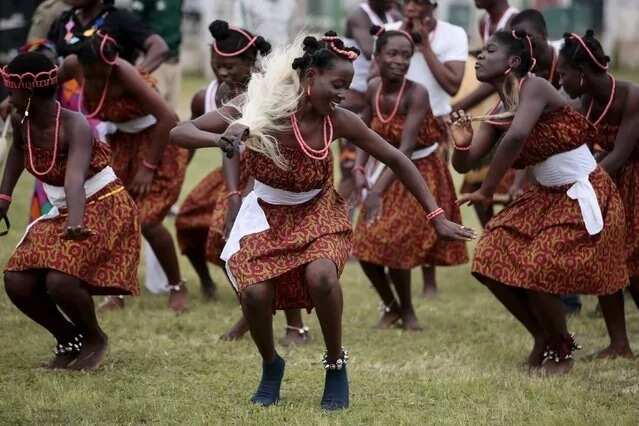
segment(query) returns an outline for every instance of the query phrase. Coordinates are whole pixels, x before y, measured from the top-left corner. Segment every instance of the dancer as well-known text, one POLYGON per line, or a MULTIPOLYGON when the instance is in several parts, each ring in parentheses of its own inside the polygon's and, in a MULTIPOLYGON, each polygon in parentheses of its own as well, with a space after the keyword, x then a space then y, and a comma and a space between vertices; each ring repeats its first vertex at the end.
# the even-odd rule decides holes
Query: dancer
POLYGON ((49 213, 32 223, 6 266, 4 278, 7 294, 16 307, 34 321, 49 331, 57 340, 55 356, 45 367, 86 370, 97 369, 106 353, 109 340, 98 324, 91 295, 100 294, 138 294, 137 272, 140 244, 137 208, 110 166, 110 154, 108 146, 94 139, 89 125, 82 115, 64 108, 56 100, 58 70, 48 58, 38 53, 19 54, 1 73, 4 85, 10 90, 13 112, 11 118, 14 130, 14 138, 0 188, 0 217, 5 217, 10 205, 12 192, 24 168, 43 182, 46 193, 54 206, 49 213))
MULTIPOLYGON (((639 216, 637 212, 637 192, 639 188, 639 157, 636 152, 639 121, 639 86, 630 82, 616 80, 608 71, 609 59, 591 30, 582 37, 574 33, 566 34, 560 55, 558 68, 562 87, 567 94, 580 101, 580 110, 598 130, 598 137, 594 143, 604 152, 599 154, 600 166, 613 177, 624 205, 627 230, 626 248, 627 254, 626 263, 630 278, 630 290, 635 302, 639 307, 639 216)), ((633 357, 627 335, 625 322, 623 292, 619 291, 599 298, 601 310, 604 317, 611 341, 609 346, 596 355, 602 358, 633 357)))
MULTIPOLYGON (((330 32, 320 40, 310 37, 294 42, 286 51, 277 51, 268 57, 262 74, 254 74, 249 84, 240 119, 229 124, 225 119, 232 112, 222 109, 215 115, 210 114, 172 131, 173 137, 188 138, 206 145, 217 145, 233 155, 234 162, 240 161, 234 151, 242 139, 247 147, 247 166, 255 180, 254 190, 245 197, 222 254, 232 281, 238 290, 251 333, 263 360, 263 376, 251 402, 265 406, 278 402, 285 362, 274 349, 272 331, 272 309, 299 308, 316 309, 327 348, 325 357, 326 379, 321 407, 328 410, 343 409, 349 405, 348 383, 346 371, 347 355, 341 345, 342 295, 338 280, 351 248, 351 229, 346 213, 346 204, 333 189, 330 144, 335 138, 344 137, 389 165, 402 182, 409 187, 424 209, 433 212, 433 219, 440 234, 452 239, 468 239, 474 236, 473 231, 447 220, 410 160, 383 140, 354 114, 337 106, 343 99, 353 77, 352 61, 359 55, 356 49, 345 47, 335 33, 330 32)), ((226 178, 229 190, 236 191, 239 176, 226 178)))
MULTIPOLYGON (((411 269, 423 265, 459 265, 468 261, 465 243, 458 241, 446 241, 440 238, 430 220, 430 216, 420 210, 418 201, 390 170, 379 167, 373 174, 361 214, 354 232, 353 254, 357 259, 382 300, 384 310, 377 327, 386 328, 401 320, 405 330, 421 330, 412 305, 411 288, 411 269), (389 281, 393 283, 398 302, 389 281)), ((375 25, 370 31, 377 35, 375 58, 382 79, 372 80, 366 95, 367 107, 362 115, 364 121, 384 139, 412 160, 433 194, 437 203, 453 221, 462 222, 451 175, 441 156, 437 155, 438 144, 443 138, 442 126, 432 114, 427 89, 407 78, 408 69, 419 36, 400 30, 385 31, 375 25)), ((367 185, 364 169, 369 154, 359 150, 356 167, 358 190, 363 191, 367 185)))
POLYGON ((525 32, 496 32, 479 56, 476 66, 477 79, 495 86, 502 101, 502 107, 491 119, 483 123, 474 138, 469 116, 462 112, 457 115, 451 129, 456 148, 453 157, 453 165, 459 172, 464 172, 487 153, 501 138, 486 179, 478 191, 460 196, 459 202, 489 204, 501 178, 510 167, 530 167, 538 184, 531 187, 490 221, 477 245, 472 272, 526 328, 534 338, 534 346, 528 358, 528 366, 554 374, 567 373, 573 366, 572 352, 578 348, 572 335, 568 334, 565 316, 558 294, 575 293, 604 295, 615 293, 627 284, 628 279, 623 256, 625 233, 623 206, 611 179, 596 163, 587 146, 592 140, 595 130, 582 115, 573 110, 548 81, 528 74, 534 63, 531 53, 531 40, 525 32), (512 123, 498 118, 512 117, 512 123))
MULTIPOLYGON (((468 46, 467 35, 463 28, 451 24, 435 17, 436 2, 428 0, 412 0, 403 2, 404 21, 384 25, 386 30, 402 29, 419 34, 421 41, 417 44, 407 73, 406 78, 422 85, 427 89, 431 108, 434 116, 442 125, 442 129, 446 130, 443 123, 452 110, 450 103, 451 97, 457 94, 464 77, 466 62, 468 58, 468 46)), ((434 265, 425 265, 421 267, 423 277, 422 296, 426 298, 435 297, 437 293, 436 274, 434 265)), ((448 149, 447 136, 444 130, 438 141, 440 154, 448 160, 448 149)))
MULTIPOLYGON (((66 58, 63 69, 66 78, 73 78, 84 82, 80 106, 88 118, 99 118, 106 130, 108 143, 111 147, 114 170, 134 199, 138 207, 143 236, 149 243, 169 281, 169 307, 179 313, 187 309, 187 289, 181 276, 175 246, 171 235, 162 222, 171 207, 177 200, 183 182, 188 154, 186 150, 175 146, 167 146, 170 130, 177 122, 177 117, 149 82, 131 65, 117 56, 118 44, 110 35, 98 31, 94 36, 77 45, 76 56, 66 58)), ((123 298, 109 298, 104 308, 121 307, 125 304, 123 298)))
MULTIPOLYGON (((214 299, 216 288, 208 270, 207 261, 224 268, 224 263, 219 259, 225 242, 225 227, 226 213, 230 208, 237 212, 241 203, 241 194, 250 190, 249 176, 245 161, 246 156, 242 154, 239 166, 240 172, 239 192, 229 192, 226 187, 222 168, 217 168, 205 177, 192 191, 183 202, 175 222, 178 242, 182 253, 187 256, 199 277, 203 294, 208 299, 214 299)), ((230 27, 226 21, 216 20, 208 27, 215 41, 212 46, 211 67, 217 79, 212 81, 206 88, 196 93, 192 100, 192 120, 212 111, 244 92, 251 76, 258 66, 258 56, 265 56, 271 49, 270 44, 260 36, 256 36, 243 29, 230 27)), ((286 311, 287 321, 285 336, 282 341, 285 345, 294 343, 299 344, 309 342, 308 327, 304 327, 300 310, 286 311)), ((248 331, 248 324, 242 317, 231 329, 222 336, 222 340, 238 340, 248 331)), ((181 144, 185 148, 196 149, 199 147, 188 144, 188 140, 181 144)))

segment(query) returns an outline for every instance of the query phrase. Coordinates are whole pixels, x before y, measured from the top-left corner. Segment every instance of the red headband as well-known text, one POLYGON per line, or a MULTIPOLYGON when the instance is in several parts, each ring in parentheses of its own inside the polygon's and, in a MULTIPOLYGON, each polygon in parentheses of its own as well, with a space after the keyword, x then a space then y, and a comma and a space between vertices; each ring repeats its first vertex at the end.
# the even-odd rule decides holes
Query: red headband
POLYGON ((582 38, 578 34, 574 33, 570 33, 571 38, 575 39, 578 41, 588 54, 594 63, 603 70, 607 71, 609 67, 608 64, 601 64, 596 58, 592 52, 588 47, 582 38))
POLYGON ((214 51, 219 55, 225 57, 232 57, 237 56, 243 53, 247 50, 253 45, 254 45, 258 37, 256 36, 252 36, 242 29, 235 27, 229 27, 229 30, 235 31, 245 37, 248 41, 247 45, 240 49, 234 52, 226 53, 228 52, 223 52, 217 47, 217 43, 214 38, 212 45, 214 51))
MULTIPOLYGON (((398 30, 391 30, 398 32, 406 37, 414 47, 415 43, 412 36, 407 31, 400 29, 396 29, 398 30)), ((378 37, 387 31, 385 29, 384 27, 380 26, 379 30, 375 33, 375 36, 378 37)))
POLYGON ((34 74, 30 72, 26 72, 21 74, 12 74, 7 71, 7 65, 0 70, 0 75, 2 76, 3 84, 7 89, 21 89, 30 90, 34 88, 42 88, 54 86, 57 84, 58 76, 58 67, 56 66, 50 70, 41 72, 34 74))
POLYGON ((342 49, 336 46, 335 41, 340 39, 336 36, 325 36, 321 39, 326 43, 330 50, 331 50, 338 55, 347 59, 353 62, 359 56, 356 52, 349 50, 342 49))
POLYGON ((117 41, 106 33, 102 32, 103 31, 98 30, 96 34, 98 37, 102 38, 99 48, 99 53, 101 58, 106 64, 110 65, 114 65, 117 61, 118 56, 116 52, 114 59, 110 60, 106 57, 104 53, 104 49, 107 43, 112 42, 117 48, 118 44, 117 41))
MULTIPOLYGON (((534 56, 534 52, 531 37, 528 35, 526 35, 525 38, 527 41, 532 62, 532 64, 529 69, 528 72, 532 71, 535 67, 537 62, 536 58, 534 56)), ((515 39, 519 40, 523 39, 521 37, 517 36, 516 32, 517 31, 513 30, 512 35, 515 39)))

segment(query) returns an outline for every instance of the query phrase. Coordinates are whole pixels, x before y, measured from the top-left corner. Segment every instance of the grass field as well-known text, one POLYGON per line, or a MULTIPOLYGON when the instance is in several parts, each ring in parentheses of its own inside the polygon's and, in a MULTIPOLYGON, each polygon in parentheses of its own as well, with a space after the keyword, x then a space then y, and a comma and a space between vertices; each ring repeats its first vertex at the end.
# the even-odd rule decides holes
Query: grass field
MULTIPOLYGON (((239 310, 234 296, 219 270, 213 270, 221 291, 218 303, 203 304, 200 299, 195 274, 182 257, 183 272, 190 283, 192 309, 179 318, 166 309, 166 297, 147 294, 129 301, 127 310, 106 314, 100 319, 110 338, 110 351, 103 366, 95 373, 50 372, 36 367, 51 356, 54 339, 19 313, 1 291, 0 296, 0 424, 361 424, 514 425, 635 425, 639 423, 639 366, 636 361, 579 362, 569 377, 546 379, 529 377, 523 363, 531 344, 524 331, 470 274, 468 265, 438 270, 440 293, 435 301, 415 300, 417 314, 426 330, 412 335, 398 330, 380 331, 370 329, 378 317, 378 300, 356 263, 349 264, 341 280, 345 295, 344 344, 350 350, 351 408, 341 413, 325 414, 319 408, 324 373, 319 362, 323 349, 319 327, 314 315, 304 316, 315 340, 308 346, 280 350, 288 363, 279 406, 267 409, 253 407, 247 402, 258 381, 260 360, 249 337, 235 343, 224 343, 217 338, 238 318, 239 310)), ((570 328, 584 347, 579 358, 608 344, 603 319, 591 317, 595 299, 586 297, 582 314, 570 319, 570 328)), ((0 265, 4 265, 24 228, 33 179, 25 174, 19 183, 10 214, 14 229, 0 241, 0 265)), ((220 160, 216 150, 200 151, 190 167, 183 195, 220 160)), ((639 312, 629 303, 628 327, 635 351, 639 351, 639 312)), ((191 78, 185 82, 184 93, 193 93, 202 82, 191 78)), ((282 314, 275 317, 276 336, 282 336, 284 325, 282 314)), ((463 211, 466 223, 476 227, 475 217, 469 209, 463 211)), ((416 297, 421 283, 420 275, 415 273, 413 286, 416 297)), ((180 115, 186 117, 187 95, 180 115)))

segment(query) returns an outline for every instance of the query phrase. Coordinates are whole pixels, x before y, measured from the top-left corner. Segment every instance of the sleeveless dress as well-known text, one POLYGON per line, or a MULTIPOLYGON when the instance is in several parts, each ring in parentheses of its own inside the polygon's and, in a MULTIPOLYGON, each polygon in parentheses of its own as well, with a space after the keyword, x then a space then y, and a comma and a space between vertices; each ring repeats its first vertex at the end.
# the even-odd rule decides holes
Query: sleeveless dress
POLYGON ((280 145, 280 151, 288 163, 288 170, 279 169, 272 160, 251 150, 246 150, 246 168, 256 181, 277 189, 298 193, 321 189, 314 198, 305 203, 297 205, 274 205, 258 200, 270 227, 268 230, 244 236, 240 241, 239 251, 228 260, 227 268, 235 278, 238 290, 267 281, 273 281, 275 290, 274 309, 313 308, 305 278, 305 266, 315 260, 328 259, 335 263, 339 276, 350 254, 352 230, 347 215, 347 204, 337 193, 333 186, 333 167, 331 155, 323 160, 314 160, 308 157, 299 149, 280 145))
MULTIPOLYGON (((594 190, 603 221, 603 229, 593 236, 587 231, 580 203, 567 194, 568 185, 555 187, 545 187, 538 184, 530 185, 526 192, 489 221, 483 235, 478 242, 471 271, 480 281, 489 278, 510 286, 556 294, 610 294, 627 286, 628 276, 625 265, 625 248, 626 228, 622 202, 611 178, 596 165, 588 179, 594 190)), ((543 114, 526 141, 514 167, 521 168, 540 164, 554 155, 565 153, 591 143, 596 131, 582 115, 567 106, 543 114)))
MULTIPOLYGON (((639 212, 637 211, 639 207, 639 151, 635 149, 626 163, 617 173, 613 178, 615 182, 624 206, 625 211, 627 236, 626 241, 627 259, 626 263, 630 277, 634 277, 639 276, 639 212)), ((602 123, 598 127, 598 132, 597 143, 605 152, 611 152, 614 147, 619 126, 602 123)))
MULTIPOLYGON (((51 219, 36 221, 28 231, 8 262, 5 271, 20 271, 40 269, 56 270, 82 280, 92 294, 123 295, 139 295, 137 275, 140 249, 140 230, 137 207, 118 179, 105 186, 86 200, 84 216, 84 225, 96 234, 83 241, 67 241, 60 238, 66 224, 67 211, 62 209, 59 216, 51 219)), ((68 146, 59 150, 55 164, 52 170, 44 176, 36 176, 46 184, 63 188, 65 180, 68 146)), ((93 148, 87 180, 94 176, 110 165, 110 150, 106 144, 93 140, 93 148)), ((52 149, 33 146, 33 159, 36 170, 46 170, 51 163, 52 149)), ((35 176, 25 146, 25 168, 35 176)))
MULTIPOLYGON (((155 171, 149 192, 143 195, 132 195, 140 214, 140 222, 142 226, 161 223, 173 205, 177 201, 185 175, 188 156, 188 151, 174 145, 168 144, 155 171)), ((117 175, 122 181, 128 190, 137 172, 142 166, 144 160, 148 161, 151 148, 154 143, 150 135, 154 125, 136 133, 129 133, 119 130, 106 136, 112 151, 112 165, 117 175)), ((103 122, 124 123, 147 116, 138 100, 127 95, 116 99, 107 99, 97 117, 103 122)), ((87 110, 92 110, 97 106, 87 103, 87 110)))
MULTIPOLYGON (((362 211, 354 232, 353 255, 360 260, 397 269, 409 269, 422 265, 435 265, 442 266, 457 265, 469 262, 465 243, 460 241, 447 241, 439 238, 434 228, 427 219, 427 214, 413 195, 399 180, 395 179, 382 195, 382 207, 380 217, 370 225, 366 223, 362 211)), ((427 184, 439 206, 443 208, 449 220, 461 223, 460 209, 456 204, 456 197, 451 174, 447 166, 434 149, 428 156, 413 161, 427 184)), ((382 124, 376 116, 372 119, 371 128, 392 145, 399 148, 406 116, 397 115, 390 123, 382 124)), ((430 115, 425 119, 417 139, 416 152, 433 145, 442 138, 442 129, 434 116, 430 115)))

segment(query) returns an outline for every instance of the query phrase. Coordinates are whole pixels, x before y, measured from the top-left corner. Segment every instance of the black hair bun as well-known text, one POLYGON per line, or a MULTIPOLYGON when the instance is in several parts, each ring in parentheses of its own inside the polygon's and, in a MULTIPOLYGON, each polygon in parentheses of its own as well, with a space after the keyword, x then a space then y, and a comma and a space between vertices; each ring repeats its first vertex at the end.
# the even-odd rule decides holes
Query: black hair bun
POLYGON ((331 30, 332 31, 327 31, 325 34, 326 37, 337 37, 337 33, 336 32, 331 30))
POLYGON ((594 38, 595 34, 593 30, 592 29, 588 29, 585 34, 585 38, 594 38))
POLYGON ((292 64, 292 68, 295 70, 303 70, 308 66, 310 62, 310 58, 307 56, 303 56, 294 59, 292 64))
POLYGON ((255 43, 255 46, 259 52, 262 56, 266 55, 270 52, 272 47, 270 43, 265 40, 262 36, 258 36, 255 43))
POLYGON ((218 40, 222 40, 226 38, 230 35, 229 25, 226 21, 220 20, 214 20, 209 26, 209 30, 211 34, 214 38, 218 40))
POLYGON ((370 35, 377 36, 378 36, 385 32, 385 31, 384 27, 377 25, 372 25, 369 31, 370 35))
POLYGON ((316 38, 311 36, 308 36, 304 38, 303 43, 303 49, 306 53, 308 51, 312 52, 320 48, 321 47, 320 43, 316 38))

